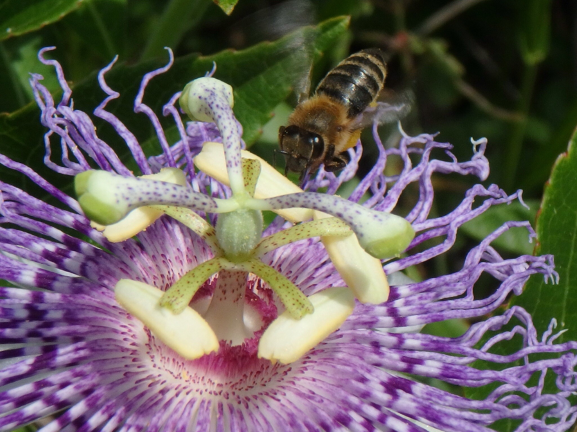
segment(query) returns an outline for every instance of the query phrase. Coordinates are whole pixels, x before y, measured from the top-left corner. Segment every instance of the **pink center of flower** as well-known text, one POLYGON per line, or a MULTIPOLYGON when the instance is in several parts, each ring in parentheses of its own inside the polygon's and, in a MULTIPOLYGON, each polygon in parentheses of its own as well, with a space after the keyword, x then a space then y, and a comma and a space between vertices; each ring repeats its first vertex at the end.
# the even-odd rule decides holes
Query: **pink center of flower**
MULTIPOLYGON (((234 344, 221 338, 219 350, 195 360, 186 360, 167 346, 147 328, 143 327, 146 342, 141 347, 143 354, 150 362, 150 367, 158 372, 158 379, 172 379, 187 386, 199 395, 206 394, 222 397, 227 400, 231 398, 247 396, 247 393, 261 392, 265 389, 280 383, 293 374, 295 364, 285 365, 278 363, 274 364, 266 359, 258 359, 257 354, 259 341, 264 331, 278 315, 277 308, 274 303, 272 290, 260 278, 250 275, 244 285, 245 292, 242 306, 244 318, 244 328, 249 330, 255 326, 259 327, 239 344, 234 344)), ((214 310, 215 305, 226 305, 227 301, 220 298, 215 300, 215 296, 223 297, 223 292, 216 292, 218 285, 218 276, 206 282, 190 304, 198 308, 211 297, 209 310, 214 310)), ((227 278, 227 282, 240 280, 236 277, 227 278)), ((238 287, 233 286, 231 290, 233 294, 238 287)))

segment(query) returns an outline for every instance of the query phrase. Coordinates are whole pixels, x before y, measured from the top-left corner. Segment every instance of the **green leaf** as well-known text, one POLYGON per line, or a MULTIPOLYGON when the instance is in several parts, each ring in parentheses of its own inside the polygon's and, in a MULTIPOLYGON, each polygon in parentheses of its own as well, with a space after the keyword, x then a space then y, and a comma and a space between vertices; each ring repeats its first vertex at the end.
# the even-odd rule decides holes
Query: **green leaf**
POLYGON ((27 426, 25 426, 25 427, 14 430, 13 432, 34 432, 38 430, 37 428, 31 425, 27 426))
MULTIPOLYGON (((539 203, 537 200, 528 200, 524 202, 529 208, 524 207, 521 203, 517 201, 507 205, 506 204, 492 207, 479 216, 463 225, 461 229, 468 235, 473 238, 480 241, 484 239, 490 234, 508 221, 534 221, 539 203)), ((519 254, 532 254, 535 243, 529 243, 529 234, 526 228, 514 228, 507 231, 491 244, 499 249, 519 254)))
POLYGON ((36 432, 39 428, 40 427, 36 424, 38 423, 33 423, 26 426, 13 430, 12 432, 36 432))
MULTIPOLYGON (((30 104, 27 107, 12 114, 0 113, 0 153, 29 166, 38 167, 40 174, 50 175, 51 171, 44 167, 42 160, 44 151, 42 141, 42 136, 45 131, 39 120, 39 113, 37 109, 32 109, 30 104)), ((26 183, 23 176, 13 171, 0 167, 0 178, 26 190, 26 183)))
POLYGON ((466 332, 470 326, 465 320, 461 319, 452 319, 444 321, 435 322, 428 324, 422 329, 421 333, 433 335, 443 337, 450 337, 454 338, 462 336, 466 332))
POLYGON ((19 46, 18 57, 10 63, 14 73, 27 97, 26 102, 32 101, 34 96, 32 89, 29 84, 30 73, 37 73, 46 75, 43 83, 49 91, 57 91, 60 87, 57 79, 51 67, 43 64, 38 61, 37 52, 43 47, 41 37, 36 37, 30 38, 19 46))
MULTIPOLYGON (((189 81, 206 74, 216 62, 217 68, 214 76, 232 85, 234 89, 235 103, 234 111, 244 128, 244 140, 250 145, 258 137, 264 124, 270 119, 272 110, 291 93, 295 75, 303 73, 294 66, 299 63, 302 53, 288 48, 294 40, 311 41, 313 60, 317 59, 347 30, 348 18, 339 17, 328 20, 315 27, 306 27, 293 34, 274 42, 266 42, 239 52, 229 50, 207 57, 189 55, 177 59, 170 70, 152 80, 147 87, 144 100, 156 113, 160 113, 164 104, 189 81)), ((109 103, 106 109, 118 116, 137 137, 148 155, 158 154, 160 150, 153 128, 145 115, 133 113, 134 99, 138 91, 142 77, 147 73, 165 65, 167 59, 148 61, 131 66, 121 64, 114 67, 105 77, 110 87, 121 94, 119 98, 109 103)), ((43 136, 46 131, 40 124, 38 107, 33 103, 12 114, 0 114, 0 152, 13 159, 25 163, 44 176, 61 177, 53 174, 43 165, 44 149, 43 136)), ((95 74, 72 88, 75 108, 90 113, 101 103, 105 96, 96 81, 95 74)), ((94 118, 99 137, 113 147, 124 161, 131 160, 125 144, 106 122, 94 118)), ((171 120, 160 116, 168 136, 172 136, 176 128, 171 120)), ((59 143, 53 136, 52 148, 57 150, 59 143)), ((59 180, 65 184, 70 183, 68 178, 59 180)), ((55 185, 62 186, 55 178, 55 185)), ((5 179, 4 170, 0 172, 5 179)))
POLYGON ((227 15, 231 14, 238 1, 239 0, 213 0, 213 2, 221 8, 227 15))
POLYGON ((200 24, 210 4, 210 0, 171 0, 167 2, 165 9, 160 18, 156 20, 153 30, 149 37, 140 60, 147 60, 162 55, 166 47, 176 48, 184 36, 200 24))
POLYGON ((102 58, 109 59, 118 54, 123 55, 123 43, 126 38, 126 18, 127 0, 89 0, 80 8, 74 13, 69 15, 63 22, 78 35, 85 45, 95 52, 99 53, 102 58))
POLYGON ((5 0, 0 5, 0 40, 19 35, 36 30, 46 25, 59 20, 82 4, 80 0, 5 0))
POLYGON ((540 333, 546 330, 552 318, 556 318, 559 325, 558 330, 568 330, 559 337, 558 342, 577 340, 577 280, 577 133, 574 133, 567 152, 560 155, 556 162, 551 176, 546 186, 543 200, 537 222, 538 245, 536 251, 538 255, 554 254, 555 268, 559 275, 559 284, 555 286, 545 283, 542 277, 533 277, 528 283, 522 296, 512 302, 525 308, 533 317, 533 322, 540 333))

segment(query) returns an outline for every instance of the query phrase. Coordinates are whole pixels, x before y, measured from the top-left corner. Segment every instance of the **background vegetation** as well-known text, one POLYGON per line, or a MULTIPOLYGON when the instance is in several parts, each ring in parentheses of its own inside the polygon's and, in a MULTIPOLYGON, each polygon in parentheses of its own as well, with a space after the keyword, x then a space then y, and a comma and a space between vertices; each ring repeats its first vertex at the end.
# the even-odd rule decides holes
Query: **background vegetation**
MULTIPOLYGON (((123 96, 110 107, 136 133, 150 155, 159 148, 146 119, 132 113, 132 102, 143 74, 167 62, 166 46, 173 48, 177 61, 171 72, 153 81, 145 99, 157 112, 170 95, 217 64, 217 76, 235 86, 236 112, 245 129, 245 141, 268 158, 276 146, 276 132, 292 108, 291 89, 306 68, 306 60, 315 61, 314 83, 347 54, 369 47, 381 47, 389 56, 388 86, 395 95, 412 95, 414 108, 402 125, 411 134, 440 131, 438 140, 454 143, 456 155, 462 159, 471 157, 470 138, 487 137, 491 174, 487 183, 497 183, 509 193, 522 188, 530 210, 518 205, 499 208, 464 229, 452 254, 435 261, 431 266, 413 270, 413 278, 423 278, 459 267, 469 247, 507 219, 534 220, 539 208, 537 253, 555 253, 561 285, 544 287, 541 280, 531 280, 521 303, 534 314, 538 330, 542 332, 554 315, 568 331, 560 340, 577 339, 577 320, 570 312, 577 309, 570 273, 577 265, 572 252, 576 242, 577 170, 574 153, 565 153, 577 119, 577 3, 571 0, 330 0, 308 1, 224 0, 218 5, 207 0, 3 0, 0 9, 0 152, 33 167, 59 186, 69 190, 71 181, 43 168, 44 144, 41 124, 28 82, 30 72, 42 73, 46 87, 59 93, 53 70, 40 64, 36 54, 41 47, 57 46, 49 57, 59 59, 73 88, 76 108, 91 112, 104 97, 95 82, 95 73, 118 55, 119 59, 107 82, 123 96), (563 153, 552 179, 544 190, 558 156, 563 153), (304 46, 305 62, 295 47, 304 46), (545 190, 546 200, 540 207, 545 190)), ((468 187, 467 180, 438 178, 436 186, 440 198, 436 213, 445 214, 468 187)), ((526 232, 516 231, 495 245, 502 254, 533 253, 534 245, 526 243, 526 232)), ((425 330, 446 335, 459 335, 470 323, 451 322, 425 330)), ((33 191, 34 186, 0 168, 0 177, 33 191)), ((366 136, 362 169, 370 167, 375 150, 366 136)), ((121 149, 119 139, 103 126, 98 135, 121 149)), ((394 127, 383 127, 383 138, 395 141, 394 127)), ((480 286, 478 295, 488 295, 492 285, 480 286)), ((497 430, 510 430, 515 423, 494 425, 497 430)), ((481 397, 483 392, 467 392, 469 397, 481 397)), ((449 389, 463 395, 463 389, 449 389)))

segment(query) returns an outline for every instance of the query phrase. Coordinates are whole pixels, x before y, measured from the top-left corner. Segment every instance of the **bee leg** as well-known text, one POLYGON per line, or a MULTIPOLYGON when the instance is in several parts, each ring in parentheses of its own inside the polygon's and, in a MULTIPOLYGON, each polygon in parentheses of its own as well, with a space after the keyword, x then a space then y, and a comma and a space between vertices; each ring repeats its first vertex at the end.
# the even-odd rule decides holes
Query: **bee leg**
POLYGON ((327 146, 327 150, 325 156, 324 154, 324 159, 325 161, 329 161, 333 159, 335 152, 335 147, 332 143, 327 146))
POLYGON ((326 148, 326 152, 323 157, 323 161, 324 169, 329 172, 335 171, 333 170, 330 169, 331 163, 334 157, 335 150, 335 146, 333 144, 329 144, 326 148))
MULTIPOLYGON (((280 149, 279 153, 286 155, 287 154, 284 150, 283 141, 283 135, 286 128, 284 126, 280 126, 279 131, 278 137, 280 149)), ((276 169, 276 156, 277 150, 275 149, 273 153, 273 164, 276 169)), ((287 176, 288 172, 288 164, 285 156, 285 177, 287 176)))
POLYGON ((307 168, 301 172, 299 176, 299 185, 302 187, 308 177, 309 172, 309 168, 307 168))
POLYGON ((318 168, 318 164, 315 165, 315 161, 311 159, 309 159, 303 171, 300 172, 299 179, 299 184, 302 188, 304 184, 308 179, 310 174, 315 172, 318 168))
POLYGON ((324 165, 327 172, 334 172, 342 169, 351 161, 350 156, 348 152, 344 152, 332 157, 330 160, 326 160, 324 165))
MULTIPOLYGON (((347 162, 343 162, 341 159, 341 154, 335 156, 335 147, 332 143, 327 146, 327 151, 324 157, 324 167, 327 172, 333 172, 341 169, 345 167, 347 162)), ((348 153, 347 154, 348 157, 348 153)))

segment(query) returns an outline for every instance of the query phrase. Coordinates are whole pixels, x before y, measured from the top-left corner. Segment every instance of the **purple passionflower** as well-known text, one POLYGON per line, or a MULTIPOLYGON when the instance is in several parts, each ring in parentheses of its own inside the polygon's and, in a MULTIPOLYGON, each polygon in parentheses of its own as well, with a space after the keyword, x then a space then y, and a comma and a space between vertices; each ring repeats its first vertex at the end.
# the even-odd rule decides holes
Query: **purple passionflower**
MULTIPOLYGON (((450 250, 459 227, 493 206, 521 199, 520 193, 508 195, 496 186, 474 185, 453 212, 439 217, 429 217, 434 198, 431 176, 449 174, 472 175, 484 180, 488 173, 484 139, 475 142, 472 160, 459 163, 447 144, 436 142, 433 135, 403 136, 398 148, 384 149, 374 127, 374 135, 381 153, 374 167, 347 199, 355 204, 368 195, 362 206, 376 214, 393 212, 401 195, 410 187, 420 195, 406 217, 416 235, 403 255, 380 263, 391 287, 385 303, 357 302, 343 325, 299 358, 286 364, 259 357, 259 340, 283 310, 269 286, 256 276, 242 277, 233 271, 209 278, 192 301, 213 329, 228 317, 208 314, 217 288, 242 286, 242 305, 247 333, 235 344, 219 338, 217 350, 192 360, 186 359, 117 302, 114 290, 122 280, 131 280, 165 291, 188 273, 214 257, 215 246, 211 232, 203 237, 172 218, 155 214, 152 224, 134 238, 112 242, 86 218, 78 201, 55 188, 29 168, 0 155, 0 163, 28 177, 62 204, 53 206, 1 181, 0 277, 18 286, 1 288, 3 363, 0 372, 0 430, 7 431, 48 416, 44 431, 310 431, 331 430, 438 431, 489 431, 492 423, 504 419, 517 420, 517 431, 566 431, 575 421, 577 409, 567 400, 575 391, 575 342, 555 345, 554 320, 547 332, 539 337, 526 310, 515 306, 500 315, 484 318, 499 308, 510 295, 520 295, 527 279, 535 273, 555 282, 552 256, 502 258, 490 243, 512 227, 525 227, 532 238, 535 234, 528 223, 508 222, 467 253, 460 271, 421 282, 412 282, 402 272, 450 250), (419 334, 423 325, 455 318, 468 318, 479 321, 458 339, 419 334), (414 377, 432 378, 464 387, 492 386, 492 392, 483 400, 470 400, 417 381, 414 377), (476 299, 473 288, 483 274, 494 278, 498 287, 488 298, 476 299), (514 335, 521 335, 522 348, 506 357, 492 352, 496 345, 508 342, 514 335), (390 156, 402 162, 400 174, 390 177, 382 173, 390 156), (545 374, 556 377, 557 394, 543 393, 545 374), (471 365, 478 359, 495 365, 494 369, 477 369, 471 365), (436 160, 433 152, 449 156, 436 160)), ((179 167, 185 175, 173 182, 216 203, 231 197, 231 189, 193 166, 205 142, 221 142, 221 131, 213 123, 184 122, 175 106, 179 93, 164 106, 164 114, 173 117, 181 139, 170 146, 154 112, 141 101, 148 82, 171 65, 144 76, 134 108, 151 119, 164 153, 147 159, 134 135, 105 106, 119 95, 105 84, 106 67, 99 75, 100 86, 108 96, 93 114, 110 124, 125 141, 142 176, 154 176, 179 167)), ((59 63, 44 58, 42 50, 39 59, 55 68, 64 95, 57 104, 36 74, 30 79, 47 133, 45 165, 62 175, 81 176, 96 166, 130 180, 134 176, 96 132, 90 116, 73 108, 71 93, 59 63), (61 162, 50 159, 57 140, 61 146, 61 162)), ((308 297, 353 283, 335 269, 340 266, 317 236, 259 254, 260 262, 287 278, 308 297)), ((362 147, 351 150, 352 161, 338 177, 322 170, 304 188, 313 191, 326 187, 329 200, 343 182, 354 177, 362 147)), ((278 217, 263 233, 269 235, 285 230, 291 225, 278 217)), ((218 218, 206 207, 212 226, 218 218)), ((301 200, 313 200, 316 195, 304 195, 301 200)), ((230 186, 241 194, 243 185, 230 186)))

